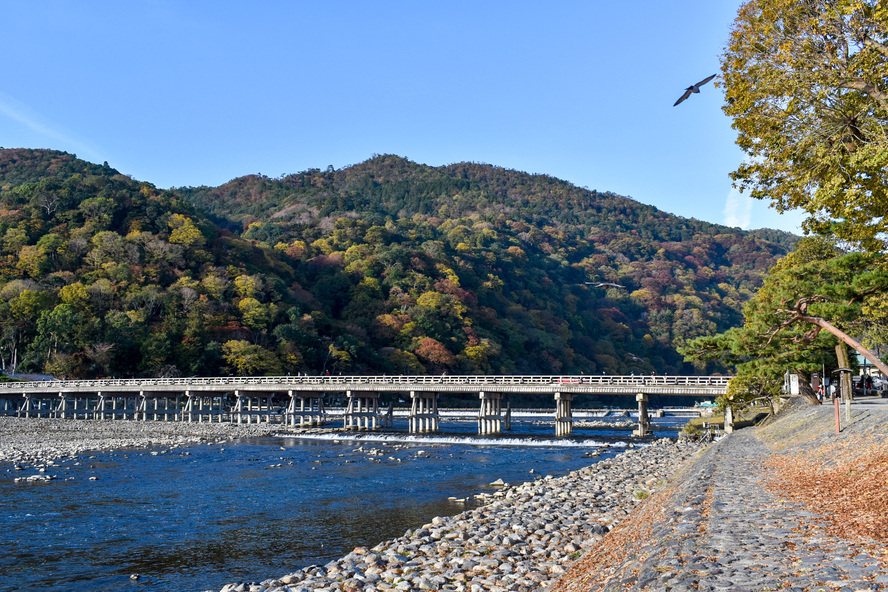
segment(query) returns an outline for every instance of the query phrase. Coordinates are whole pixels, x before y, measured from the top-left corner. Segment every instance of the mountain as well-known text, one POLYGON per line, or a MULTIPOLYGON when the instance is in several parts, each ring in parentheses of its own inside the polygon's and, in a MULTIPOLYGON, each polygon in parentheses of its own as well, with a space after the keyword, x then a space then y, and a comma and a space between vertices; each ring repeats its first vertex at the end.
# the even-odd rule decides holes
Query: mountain
POLYGON ((752 233, 671 215, 621 196, 578 188, 559 179, 470 162, 435 168, 386 154, 344 169, 314 169, 276 179, 253 174, 219 186, 163 190, 61 152, 0 149, 0 230, 4 259, 0 260, 0 358, 4 366, 73 376, 244 373, 571 373, 688 372, 675 348, 690 338, 722 331, 741 322, 740 306, 761 283, 762 274, 791 247, 796 237, 776 231, 752 233))

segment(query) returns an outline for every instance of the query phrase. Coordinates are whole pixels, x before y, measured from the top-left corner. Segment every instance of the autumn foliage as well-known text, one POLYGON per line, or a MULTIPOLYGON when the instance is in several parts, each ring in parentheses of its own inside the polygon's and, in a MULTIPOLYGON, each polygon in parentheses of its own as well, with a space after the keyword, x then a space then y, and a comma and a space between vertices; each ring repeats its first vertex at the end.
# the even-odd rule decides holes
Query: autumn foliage
POLYGON ((58 151, 0 149, 0 365, 3 369, 47 373, 65 377, 306 373, 569 373, 690 372, 675 348, 692 339, 739 324, 742 305, 761 283, 761 274, 792 246, 793 237, 774 231, 748 232, 677 217, 621 196, 581 189, 561 180, 472 163, 429 168, 395 156, 380 156, 341 170, 310 170, 276 179, 251 174, 218 187, 162 189, 58 151))

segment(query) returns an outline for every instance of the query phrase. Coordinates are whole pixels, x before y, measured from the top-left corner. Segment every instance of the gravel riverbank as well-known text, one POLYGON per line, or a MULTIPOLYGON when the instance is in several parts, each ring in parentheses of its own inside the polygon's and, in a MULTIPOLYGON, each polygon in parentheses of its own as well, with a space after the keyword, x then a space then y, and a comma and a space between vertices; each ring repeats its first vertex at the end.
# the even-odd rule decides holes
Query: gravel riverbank
POLYGON ((631 449, 560 478, 544 477, 515 486, 504 485, 500 491, 489 495, 484 505, 451 517, 441 517, 396 539, 383 542, 372 548, 357 548, 346 556, 322 566, 310 566, 281 577, 257 583, 236 583, 225 586, 222 592, 365 592, 381 590, 438 590, 512 592, 535 590, 549 586, 656 489, 662 487, 678 466, 699 453, 701 444, 658 439, 652 445, 631 449))
POLYGON ((131 447, 165 446, 210 440, 256 437, 285 431, 281 425, 269 424, 240 425, 225 423, 202 423, 82 420, 46 418, 24 418, 0 416, 0 462, 7 462, 22 466, 35 466, 97 450, 110 450, 131 447))

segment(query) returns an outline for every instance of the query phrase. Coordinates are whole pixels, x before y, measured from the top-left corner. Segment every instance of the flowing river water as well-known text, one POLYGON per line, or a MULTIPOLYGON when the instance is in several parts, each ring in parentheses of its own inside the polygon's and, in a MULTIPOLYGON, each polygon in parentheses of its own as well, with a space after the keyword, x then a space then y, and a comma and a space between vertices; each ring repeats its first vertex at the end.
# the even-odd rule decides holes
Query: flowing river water
MULTIPOLYGON (((412 437, 396 422, 397 433, 364 435, 330 434, 320 437, 275 437, 151 449, 115 450, 66 460, 46 470, 56 478, 45 482, 15 482, 22 472, 0 464, 0 549, 0 591, 31 589, 95 592, 129 590, 142 592, 218 590, 231 581, 259 581, 345 555, 358 545, 370 546, 428 522, 434 516, 453 515, 473 506, 475 493, 496 490, 490 484, 497 479, 514 483, 549 474, 558 476, 616 454, 632 442, 629 429, 578 429, 571 438, 552 438, 552 423, 515 419, 512 432, 502 437, 477 437, 474 422, 443 422, 441 435, 412 437)), ((656 436, 673 436, 686 419, 668 417, 654 422, 656 436)))

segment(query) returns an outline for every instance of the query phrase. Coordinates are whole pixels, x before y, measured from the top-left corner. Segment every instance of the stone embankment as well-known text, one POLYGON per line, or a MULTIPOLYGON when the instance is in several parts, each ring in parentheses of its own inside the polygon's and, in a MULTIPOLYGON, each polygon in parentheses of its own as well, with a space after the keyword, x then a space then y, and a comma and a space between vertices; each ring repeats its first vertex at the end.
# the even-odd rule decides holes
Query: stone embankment
POLYGON ((544 477, 489 494, 483 505, 452 517, 441 517, 401 537, 381 543, 371 549, 359 547, 346 556, 322 566, 310 566, 279 578, 256 583, 240 583, 227 585, 222 592, 298 592, 406 590, 450 590, 508 592, 536 590, 550 585, 656 489, 663 486, 678 465, 698 453, 702 445, 661 439, 652 445, 631 449, 560 478, 544 477))

